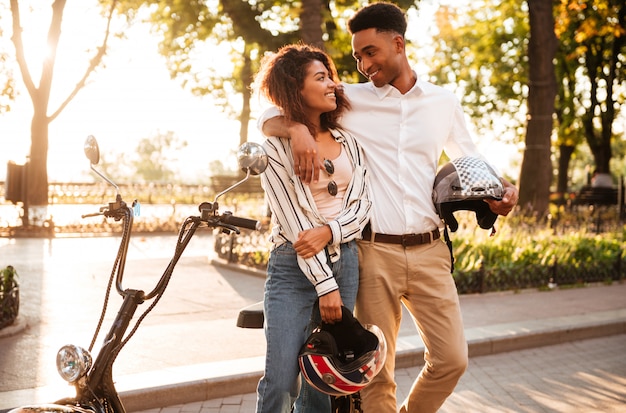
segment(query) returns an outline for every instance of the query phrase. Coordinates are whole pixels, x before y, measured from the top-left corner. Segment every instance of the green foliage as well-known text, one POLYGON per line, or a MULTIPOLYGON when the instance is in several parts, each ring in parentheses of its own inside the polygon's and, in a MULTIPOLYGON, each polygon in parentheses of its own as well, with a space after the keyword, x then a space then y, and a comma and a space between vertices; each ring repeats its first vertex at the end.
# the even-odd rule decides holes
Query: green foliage
POLYGON ((133 163, 136 170, 136 176, 147 182, 170 182, 176 173, 168 167, 168 163, 177 151, 183 148, 187 145, 187 141, 181 141, 173 132, 169 131, 165 133, 159 133, 154 136, 140 140, 137 147, 137 154, 138 158, 133 163))
POLYGON ((14 267, 9 265, 0 271, 0 292, 9 292, 17 283, 18 274, 14 267))
MULTIPOLYGON (((241 111, 233 108, 233 96, 244 95, 244 107, 246 103, 245 93, 250 87, 252 76, 258 69, 260 60, 266 52, 274 51, 285 44, 299 42, 303 37, 302 31, 311 29, 302 26, 303 1, 290 0, 278 2, 274 0, 245 1, 221 0, 206 1, 132 0, 118 3, 117 11, 132 18, 141 15, 140 10, 149 9, 149 21, 160 36, 160 53, 166 57, 171 75, 196 94, 211 94, 233 118, 241 111), (228 73, 220 72, 211 64, 205 58, 219 49, 228 48, 232 65, 228 73)), ((364 79, 359 77, 351 52, 351 43, 345 22, 355 11, 367 2, 357 0, 333 2, 321 0, 322 34, 323 45, 334 59, 342 79, 353 82, 364 79)), ((394 2, 404 9, 415 7, 420 1, 403 0, 394 2)))
POLYGON ((436 13, 436 21, 439 32, 435 37, 433 62, 430 66, 432 79, 435 83, 460 88, 464 109, 480 129, 492 130, 495 124, 505 122, 510 130, 521 128, 525 122, 525 101, 527 96, 528 68, 527 50, 528 46, 529 20, 527 7, 516 0, 484 0, 466 5, 452 6, 441 6, 436 13))
POLYGON ((16 96, 14 76, 10 67, 10 59, 9 54, 4 51, 5 43, 3 40, 3 31, 0 25, 0 114, 10 111, 12 102, 16 96))
POLYGON ((18 274, 14 267, 9 265, 0 271, 0 329, 13 323, 19 312, 19 287, 17 282, 18 274))
POLYGON ((619 138, 613 134, 613 124, 626 100, 626 5, 622 0, 562 0, 555 3, 555 32, 559 40, 560 51, 557 55, 557 70, 561 81, 558 106, 561 111, 560 118, 563 124, 560 130, 564 134, 563 139, 569 138, 575 141, 583 135, 592 152, 599 172, 608 173, 611 156, 611 141, 619 138), (575 133, 575 127, 580 133, 575 133))
MULTIPOLYGON (((622 268, 626 247, 626 229, 620 224, 615 229, 600 235, 588 232, 585 228, 574 230, 564 227, 563 233, 557 235, 552 221, 542 222, 528 217, 500 217, 496 223, 497 231, 493 237, 490 233, 477 227, 473 213, 460 211, 455 214, 460 224, 459 231, 450 234, 455 258, 455 269, 452 275, 461 294, 533 288, 545 289, 562 288, 589 283, 624 280, 626 269, 622 268)), ((267 242, 269 228, 265 219, 262 233, 246 233, 238 236, 217 234, 216 251, 220 257, 228 261, 265 270, 271 245, 267 242)))
POLYGON ((555 234, 554 229, 536 222, 530 224, 520 217, 506 219, 498 218, 502 227, 494 237, 487 237, 482 230, 467 230, 452 234, 455 263, 454 277, 460 293, 469 293, 528 288, 541 288, 550 285, 566 285, 624 279, 622 264, 626 240, 624 230, 605 232, 600 235, 590 233, 585 230, 569 231, 560 235, 555 234))
POLYGON ((100 162, 97 168, 116 183, 129 182, 138 183, 172 183, 180 181, 177 171, 172 166, 179 150, 187 146, 187 142, 182 140, 171 131, 158 132, 151 136, 143 138, 138 142, 134 153, 101 153, 100 162))

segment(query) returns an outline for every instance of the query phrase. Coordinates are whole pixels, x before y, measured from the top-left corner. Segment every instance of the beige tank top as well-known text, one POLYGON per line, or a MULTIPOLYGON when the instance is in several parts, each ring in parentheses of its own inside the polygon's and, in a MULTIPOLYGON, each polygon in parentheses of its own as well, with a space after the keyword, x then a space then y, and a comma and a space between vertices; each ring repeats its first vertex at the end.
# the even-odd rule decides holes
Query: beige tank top
POLYGON ((319 179, 317 183, 311 182, 310 188, 318 210, 323 217, 328 220, 334 219, 341 211, 344 196, 348 186, 352 178, 353 170, 352 164, 342 144, 341 152, 337 158, 331 160, 335 170, 331 176, 324 170, 320 170, 319 179), (332 180, 337 186, 337 194, 333 197, 329 192, 329 184, 332 180))

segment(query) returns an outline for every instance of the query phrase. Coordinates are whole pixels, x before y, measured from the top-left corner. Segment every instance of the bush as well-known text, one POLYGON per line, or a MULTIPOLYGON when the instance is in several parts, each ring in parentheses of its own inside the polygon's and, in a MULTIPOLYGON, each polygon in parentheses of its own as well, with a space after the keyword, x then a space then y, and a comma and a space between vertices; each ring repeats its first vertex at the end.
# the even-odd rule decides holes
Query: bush
MULTIPOLYGON (((620 281, 624 278, 623 259, 626 235, 623 225, 612 222, 612 230, 601 234, 571 227, 555 229, 553 220, 540 221, 523 217, 499 217, 496 223, 497 232, 491 237, 490 232, 477 227, 474 214, 460 211, 455 214, 460 225, 457 232, 449 234, 452 242, 455 261, 453 276, 460 294, 536 288, 544 289, 567 286, 583 285, 587 283, 620 281)), ((216 242, 216 250, 219 256, 229 261, 262 269, 266 268, 270 245, 267 241, 269 228, 265 225, 265 230, 260 233, 243 233, 239 235, 221 235, 216 242)), ((567 223, 573 222, 568 218, 567 223)))
POLYGON ((451 234, 455 259, 455 267, 454 276, 460 293, 468 293, 552 287, 556 285, 574 285, 595 282, 613 282, 625 278, 622 266, 625 234, 623 230, 599 234, 589 233, 584 229, 559 234, 555 233, 554 228, 544 227, 539 223, 529 224, 518 217, 504 219, 499 217, 501 229, 494 237, 488 237, 489 232, 467 226, 458 233, 451 234))
POLYGON ((14 322, 18 315, 19 309, 19 286, 17 282, 17 272, 12 266, 8 266, 0 271, 0 329, 10 325, 14 322))

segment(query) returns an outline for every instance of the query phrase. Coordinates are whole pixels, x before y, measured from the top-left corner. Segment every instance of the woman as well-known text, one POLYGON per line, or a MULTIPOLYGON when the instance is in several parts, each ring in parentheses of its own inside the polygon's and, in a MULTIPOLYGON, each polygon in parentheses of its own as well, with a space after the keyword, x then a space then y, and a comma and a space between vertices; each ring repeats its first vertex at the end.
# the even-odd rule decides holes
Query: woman
MULTIPOLYGON (((269 157, 269 165, 261 178, 272 213, 273 227, 271 237, 273 245, 268 265, 264 299, 265 327, 267 346, 265 372, 258 386, 257 413, 273 413, 290 412, 298 391, 298 352, 313 328, 320 320, 329 323, 341 320, 341 305, 353 310, 358 286, 358 259, 355 239, 360 237, 371 206, 367 192, 363 155, 354 138, 339 128, 338 118, 350 105, 341 90, 337 88, 338 76, 332 60, 321 50, 305 45, 288 45, 265 59, 256 80, 260 90, 271 102, 282 110, 286 120, 304 124, 315 137, 319 147, 319 155, 324 161, 325 171, 317 182, 305 186, 295 171, 290 139, 269 137, 264 145, 269 157)), ((318 393, 304 382, 296 406, 296 412, 330 412, 329 396, 318 393)))

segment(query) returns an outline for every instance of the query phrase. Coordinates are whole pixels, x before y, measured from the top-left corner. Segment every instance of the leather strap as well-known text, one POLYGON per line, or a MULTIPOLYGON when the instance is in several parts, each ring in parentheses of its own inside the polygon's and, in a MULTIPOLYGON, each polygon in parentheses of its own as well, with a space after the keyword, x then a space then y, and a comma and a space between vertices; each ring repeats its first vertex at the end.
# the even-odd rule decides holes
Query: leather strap
POLYGON ((378 233, 374 233, 372 238, 371 228, 368 224, 363 231, 363 239, 379 243, 385 243, 402 245, 406 247, 410 246, 428 244, 440 238, 440 232, 438 228, 430 232, 415 234, 394 235, 378 233))

